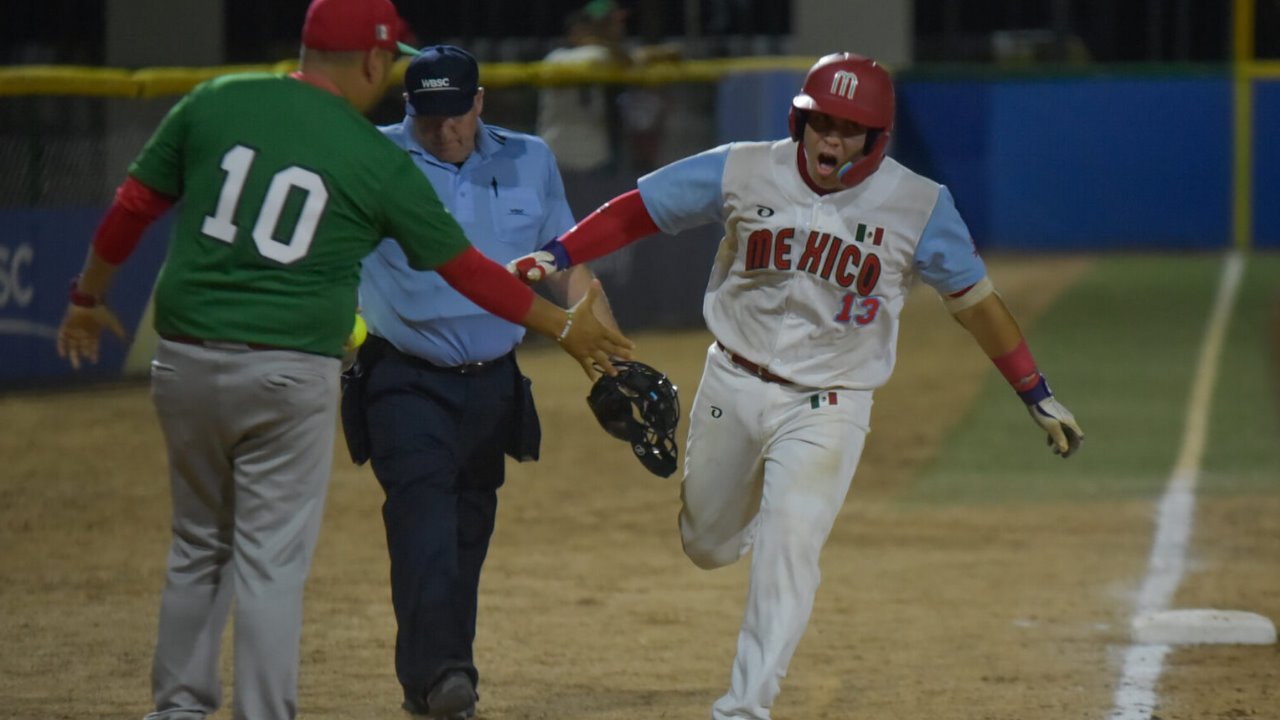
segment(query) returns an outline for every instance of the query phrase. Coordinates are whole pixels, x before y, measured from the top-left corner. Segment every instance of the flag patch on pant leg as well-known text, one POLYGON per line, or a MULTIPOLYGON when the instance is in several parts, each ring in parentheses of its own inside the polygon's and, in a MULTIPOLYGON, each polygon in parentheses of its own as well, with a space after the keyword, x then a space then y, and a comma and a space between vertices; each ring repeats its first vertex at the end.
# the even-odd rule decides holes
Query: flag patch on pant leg
POLYGON ((811 396, 810 405, 812 409, 816 409, 823 405, 836 405, 838 400, 838 396, 836 392, 832 391, 820 393, 811 396))

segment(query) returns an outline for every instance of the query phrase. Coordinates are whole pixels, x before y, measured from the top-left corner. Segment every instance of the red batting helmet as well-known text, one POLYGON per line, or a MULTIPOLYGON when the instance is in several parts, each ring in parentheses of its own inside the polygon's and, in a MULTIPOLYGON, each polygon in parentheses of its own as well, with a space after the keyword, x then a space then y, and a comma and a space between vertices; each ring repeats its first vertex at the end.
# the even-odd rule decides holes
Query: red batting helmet
POLYGON ((839 179, 847 187, 855 185, 877 170, 884 157, 893 127, 895 100, 893 84, 888 72, 872 59, 852 53, 833 53, 822 58, 808 71, 800 93, 793 98, 789 121, 792 140, 801 141, 809 111, 815 111, 855 122, 870 129, 863 157, 840 168, 839 179))

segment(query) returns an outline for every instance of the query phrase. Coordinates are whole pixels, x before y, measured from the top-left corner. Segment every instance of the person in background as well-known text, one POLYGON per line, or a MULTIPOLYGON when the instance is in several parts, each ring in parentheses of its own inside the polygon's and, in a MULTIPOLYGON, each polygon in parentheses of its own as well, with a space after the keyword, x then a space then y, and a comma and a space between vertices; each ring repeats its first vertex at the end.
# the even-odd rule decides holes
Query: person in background
POLYGON ((154 325, 160 339, 151 368, 152 395, 168 453, 172 508, 170 545, 151 680, 154 708, 148 719, 205 718, 222 705, 219 659, 224 627, 234 611, 234 719, 289 720, 296 717, 303 592, 315 550, 331 469, 340 364, 355 312, 359 263, 385 236, 395 237, 411 268, 435 271, 485 309, 553 338, 592 375, 594 365, 611 373, 610 356, 629 356, 630 342, 594 318, 597 285, 568 313, 544 300, 471 247, 418 168, 361 114, 381 97, 399 49, 400 20, 390 0, 312 0, 305 15, 299 70, 291 75, 252 73, 220 76, 199 85, 173 107, 138 155, 95 234, 81 275, 72 281, 56 349, 75 368, 98 359, 101 332, 125 333, 105 299, 118 267, 130 256, 147 226, 178 202, 175 230, 155 288, 154 325))
MULTIPOLYGON (((568 201, 577 218, 585 215, 631 183, 620 175, 626 165, 645 172, 656 167, 664 128, 665 97, 662 89, 599 84, 551 85, 539 90, 537 133, 551 147, 561 170, 568 201)), ((680 52, 674 45, 647 45, 630 50, 625 45, 628 12, 612 0, 592 0, 565 18, 566 46, 553 49, 542 61, 551 66, 589 66, 619 69, 678 59, 680 52)), ((623 252, 592 263, 593 270, 613 282, 627 282, 631 272, 630 252, 623 252)))
MULTIPOLYGON (((550 147, 567 179, 588 185, 602 173, 612 174, 616 168, 613 124, 614 118, 613 91, 602 83, 543 87, 539 92, 537 133, 550 147)), ((623 44, 626 30, 626 12, 610 0, 593 0, 567 16, 565 21, 567 45, 552 50, 542 61, 550 65, 589 65, 622 68, 631 65, 631 58, 623 44)), ((595 203, 581 209, 594 209, 595 203)))
MULTIPOLYGON (((480 575, 495 525, 498 496, 505 474, 504 454, 519 460, 537 459, 540 432, 529 384, 518 368, 515 351, 525 329, 486 311, 450 287, 438 274, 413 269, 399 244, 388 238, 363 263, 359 299, 370 334, 356 358, 360 381, 347 384, 344 394, 346 432, 366 437, 374 473, 384 492, 383 518, 391 564, 391 594, 397 622, 395 669, 404 693, 403 708, 411 713, 440 718, 467 718, 474 713, 480 676, 473 654, 480 575)), ((438 196, 479 250, 500 264, 534 251, 568 231, 574 224, 553 154, 541 139, 483 123, 484 95, 476 59, 460 47, 442 45, 423 48, 410 63, 404 76, 405 119, 380 129, 433 185, 438 196)), ((554 297, 572 303, 585 295, 595 276, 581 265, 549 282, 554 297)), ((607 326, 617 329, 603 295, 593 307, 607 326)))

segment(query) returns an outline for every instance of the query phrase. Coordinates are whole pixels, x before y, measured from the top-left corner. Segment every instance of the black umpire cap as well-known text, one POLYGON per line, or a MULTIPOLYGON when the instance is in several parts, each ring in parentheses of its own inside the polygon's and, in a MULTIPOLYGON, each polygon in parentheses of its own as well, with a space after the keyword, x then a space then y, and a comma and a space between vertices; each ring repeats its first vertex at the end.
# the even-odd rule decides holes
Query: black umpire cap
POLYGON ((405 112, 411 116, 456 116, 465 114, 471 110, 479 85, 479 71, 477 61, 472 55, 458 47, 450 45, 437 45, 423 48, 410 62, 404 75, 404 85, 407 96, 405 112))

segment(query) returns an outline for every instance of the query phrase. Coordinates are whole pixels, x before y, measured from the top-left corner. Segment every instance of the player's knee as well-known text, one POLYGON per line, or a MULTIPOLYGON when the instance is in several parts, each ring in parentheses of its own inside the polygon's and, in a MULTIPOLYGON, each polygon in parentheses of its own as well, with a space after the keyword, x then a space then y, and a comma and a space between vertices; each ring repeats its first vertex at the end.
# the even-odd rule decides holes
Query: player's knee
POLYGON ((697 567, 706 570, 710 570, 726 566, 737 560, 738 556, 736 552, 728 552, 723 548, 709 548, 693 543, 685 542, 683 548, 686 555, 697 567))
POLYGON ((713 540, 704 535, 691 531, 686 524, 682 522, 681 526, 682 548, 687 557, 698 567, 705 570, 710 570, 729 565, 741 558, 744 553, 744 549, 740 547, 738 542, 732 540, 728 542, 713 540))

